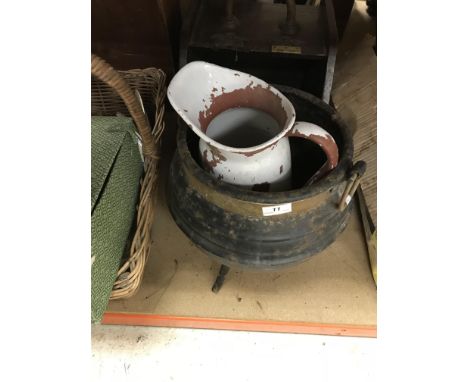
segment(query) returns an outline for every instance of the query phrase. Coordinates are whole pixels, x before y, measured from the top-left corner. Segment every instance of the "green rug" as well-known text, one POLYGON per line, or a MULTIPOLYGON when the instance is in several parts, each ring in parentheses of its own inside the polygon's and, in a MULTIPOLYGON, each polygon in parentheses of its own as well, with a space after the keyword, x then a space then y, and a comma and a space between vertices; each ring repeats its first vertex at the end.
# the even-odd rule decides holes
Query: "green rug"
POLYGON ((91 242, 92 261, 91 272, 91 322, 100 322, 108 303, 113 284, 123 256, 131 240, 129 236, 135 216, 139 193, 139 183, 143 170, 143 165, 135 133, 135 128, 131 118, 123 117, 92 117, 91 130, 91 160, 92 164, 91 175, 91 242))

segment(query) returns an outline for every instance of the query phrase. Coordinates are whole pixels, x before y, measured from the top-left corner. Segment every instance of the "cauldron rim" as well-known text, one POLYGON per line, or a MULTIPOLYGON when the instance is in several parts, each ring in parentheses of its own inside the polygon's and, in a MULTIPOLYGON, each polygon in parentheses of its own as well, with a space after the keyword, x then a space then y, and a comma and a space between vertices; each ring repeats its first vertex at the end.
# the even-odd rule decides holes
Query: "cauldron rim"
MULTIPOLYGON (((342 143, 342 147, 340 147, 340 158, 337 167, 329 174, 322 179, 311 185, 292 190, 277 192, 264 192, 247 190, 214 178, 200 167, 193 157, 188 147, 187 140, 187 133, 190 131, 186 124, 179 118, 178 121, 179 128, 177 134, 177 150, 182 160, 183 165, 200 181, 220 193, 224 193, 230 197, 252 202, 269 204, 274 203, 280 204, 286 202, 296 201, 311 197, 327 191, 342 182, 347 178, 347 174, 352 165, 353 153, 353 144, 351 132, 335 109, 330 106, 314 95, 298 89, 282 85, 273 85, 287 96, 291 94, 295 95, 306 100, 314 106, 323 110, 325 114, 330 116, 330 123, 334 123, 337 127, 341 135, 342 143)), ((328 126, 322 126, 326 131, 328 126)))

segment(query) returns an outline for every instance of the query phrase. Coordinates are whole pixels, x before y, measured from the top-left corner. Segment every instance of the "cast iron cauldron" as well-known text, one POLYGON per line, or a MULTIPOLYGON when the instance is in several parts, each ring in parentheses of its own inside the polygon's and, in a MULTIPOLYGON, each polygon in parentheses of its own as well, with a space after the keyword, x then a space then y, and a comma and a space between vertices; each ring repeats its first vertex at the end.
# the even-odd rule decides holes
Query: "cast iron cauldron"
POLYGON ((338 208, 346 188, 349 189, 350 180, 356 170, 352 163, 353 146, 351 133, 334 109, 313 95, 293 88, 275 85, 294 105, 298 119, 317 124, 332 134, 339 148, 340 159, 337 167, 325 177, 309 186, 303 186, 326 158, 319 158, 323 153, 306 140, 290 138, 293 166, 293 181, 295 189, 283 192, 262 192, 245 190, 216 179, 202 169, 198 152, 198 138, 180 118, 177 137, 177 148, 171 164, 169 182, 169 206, 173 217, 180 228, 193 242, 226 266, 240 266, 256 269, 274 269, 303 261, 329 246, 346 227, 353 204, 353 200, 342 209, 338 208), (264 216, 265 211, 271 212, 275 208, 292 211, 272 216, 264 216))

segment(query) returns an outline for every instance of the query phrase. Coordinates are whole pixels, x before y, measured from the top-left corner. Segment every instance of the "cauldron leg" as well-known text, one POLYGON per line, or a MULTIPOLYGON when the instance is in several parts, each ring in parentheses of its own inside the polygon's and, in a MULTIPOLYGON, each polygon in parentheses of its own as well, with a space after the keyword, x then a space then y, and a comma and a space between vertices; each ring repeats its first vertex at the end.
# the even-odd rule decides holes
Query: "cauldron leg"
POLYGON ((227 266, 223 265, 222 264, 219 270, 218 275, 212 287, 212 292, 214 293, 218 293, 222 286, 223 286, 225 277, 228 272, 231 269, 227 266))

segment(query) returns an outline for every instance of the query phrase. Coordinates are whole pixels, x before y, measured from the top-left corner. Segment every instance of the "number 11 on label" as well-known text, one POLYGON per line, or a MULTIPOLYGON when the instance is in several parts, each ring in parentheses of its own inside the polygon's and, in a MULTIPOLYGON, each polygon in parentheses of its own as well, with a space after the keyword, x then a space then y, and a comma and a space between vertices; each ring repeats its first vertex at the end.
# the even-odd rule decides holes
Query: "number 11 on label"
POLYGON ((290 203, 285 203, 287 204, 283 204, 274 206, 262 207, 263 216, 270 216, 282 214, 291 212, 292 210, 292 204, 290 203))

